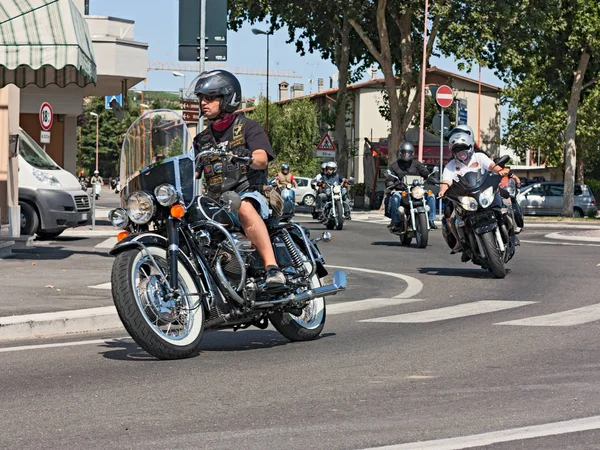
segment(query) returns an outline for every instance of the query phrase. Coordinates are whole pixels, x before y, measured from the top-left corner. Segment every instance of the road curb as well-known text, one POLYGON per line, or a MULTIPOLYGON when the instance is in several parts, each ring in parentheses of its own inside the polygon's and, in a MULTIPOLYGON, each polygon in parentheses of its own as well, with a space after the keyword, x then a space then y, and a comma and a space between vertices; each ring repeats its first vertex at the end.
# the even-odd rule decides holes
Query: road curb
POLYGON ((93 308, 48 313, 0 317, 0 341, 5 341, 36 338, 42 338, 100 331, 124 329, 114 306, 93 308))

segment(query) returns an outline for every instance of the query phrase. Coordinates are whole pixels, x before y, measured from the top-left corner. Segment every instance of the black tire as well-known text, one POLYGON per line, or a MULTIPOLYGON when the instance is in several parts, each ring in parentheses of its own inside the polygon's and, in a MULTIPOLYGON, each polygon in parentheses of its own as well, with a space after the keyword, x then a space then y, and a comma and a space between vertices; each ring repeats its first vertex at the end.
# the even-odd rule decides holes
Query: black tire
MULTIPOLYGON (((291 341, 295 342, 300 341, 308 341, 316 339, 321 333, 324 327, 326 319, 326 305, 323 296, 310 301, 307 306, 303 309, 303 314, 299 317, 286 312, 275 312, 270 315, 270 321, 279 333, 291 341), (304 320, 308 318, 312 319, 310 321, 304 320)), ((321 282, 315 274, 311 282, 311 287, 316 287, 321 286, 321 282)))
POLYGON ((506 271, 502 255, 497 247, 495 235, 493 232, 487 232, 481 236, 486 254, 490 272, 497 278, 504 278, 506 275, 506 271))
POLYGON ((580 218, 584 217, 584 215, 583 210, 577 207, 575 207, 573 213, 573 217, 576 218, 580 218))
POLYGON ((28 203, 20 202, 21 218, 21 228, 20 235, 33 235, 37 233, 39 226, 39 220, 37 212, 33 206, 28 203))
POLYGON ((309 194, 303 198, 303 205, 306 206, 312 206, 314 205, 316 200, 314 196, 309 194))
POLYGON ((342 230, 344 225, 344 216, 343 205, 339 201, 335 204, 337 220, 336 229, 338 230, 342 230))
POLYGON ((39 238, 42 239, 53 239, 59 236, 64 230, 57 231, 53 232, 49 232, 43 231, 38 230, 36 233, 39 238))
POLYGON ((407 233, 400 236, 400 240, 402 244, 403 245, 407 246, 411 244, 412 240, 412 238, 409 233, 407 233))
MULTIPOLYGON (((137 265, 143 263, 142 259, 145 255, 142 250, 136 247, 124 251, 117 256, 113 265, 111 278, 113 299, 119 316, 127 331, 139 346, 156 358, 168 360, 185 358, 196 356, 200 350, 199 346, 204 330, 204 309, 202 305, 198 305, 198 295, 187 297, 193 306, 188 307, 191 314, 193 331, 181 340, 171 339, 159 333, 158 327, 168 325, 163 319, 156 317, 156 327, 151 324, 148 312, 154 312, 149 307, 145 313, 140 308, 135 288, 137 278, 134 272, 137 265)), ((201 292, 194 281, 193 272, 181 258, 178 266, 180 282, 180 290, 194 293, 201 292)), ((162 248, 154 246, 146 247, 162 267, 162 262, 166 263, 166 251, 162 248)), ((151 299, 146 298, 146 304, 151 303, 151 299)))
POLYGON ((333 221, 328 221, 326 224, 326 228, 329 230, 333 230, 335 227, 335 222, 333 221))
POLYGON ((418 248, 426 248, 428 244, 428 232, 429 234, 428 225, 428 221, 427 217, 425 213, 419 213, 417 219, 417 230, 415 230, 416 241, 418 248))

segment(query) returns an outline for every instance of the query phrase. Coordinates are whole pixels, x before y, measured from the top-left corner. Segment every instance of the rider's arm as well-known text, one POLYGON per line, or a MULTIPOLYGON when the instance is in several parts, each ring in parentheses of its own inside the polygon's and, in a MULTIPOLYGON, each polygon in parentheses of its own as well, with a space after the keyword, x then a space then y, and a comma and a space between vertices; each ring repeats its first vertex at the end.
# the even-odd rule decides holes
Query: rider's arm
POLYGON ((252 156, 254 159, 250 166, 253 170, 262 170, 267 169, 269 160, 268 155, 266 151, 262 149, 257 149, 252 152, 252 156))
POLYGON ((502 166, 497 165, 492 161, 488 168, 489 171, 493 173, 501 176, 505 176, 509 174, 509 169, 505 168, 500 167, 502 166))
POLYGON ((417 170, 420 176, 424 178, 428 178, 430 174, 429 170, 427 168, 423 163, 419 162, 417 164, 417 170))
POLYGON ((268 162, 274 158, 274 155, 268 138, 265 132, 257 122, 250 120, 248 120, 244 130, 244 135, 248 149, 249 149, 254 160, 251 164, 250 167, 255 170, 263 170, 267 168, 268 162))

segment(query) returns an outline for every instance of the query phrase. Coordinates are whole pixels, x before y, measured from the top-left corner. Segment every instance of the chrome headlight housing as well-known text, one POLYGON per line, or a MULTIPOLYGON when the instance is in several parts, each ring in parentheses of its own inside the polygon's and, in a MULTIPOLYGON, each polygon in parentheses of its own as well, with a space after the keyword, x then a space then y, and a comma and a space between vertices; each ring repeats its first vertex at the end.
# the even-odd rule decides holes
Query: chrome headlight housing
POLYGON ((486 189, 481 193, 479 198, 479 202, 483 208, 486 208, 491 205, 494 199, 494 193, 493 188, 491 185, 490 187, 486 189))
POLYGON ((110 211, 108 217, 112 225, 115 227, 123 229, 127 227, 129 221, 126 209, 121 208, 117 208, 110 211))
POLYGON ((178 199, 177 193, 175 189, 172 185, 168 184, 163 184, 154 189, 154 194, 158 203, 162 206, 168 207, 173 205, 178 199))
POLYGON ((131 194, 127 200, 126 205, 127 213, 132 222, 139 224, 144 224, 150 221, 155 212, 155 205, 151 195, 141 191, 136 191, 131 194))
POLYGON ((333 187, 333 192, 334 194, 338 194, 341 193, 341 187, 338 185, 337 185, 333 187))
POLYGON ((416 199, 421 199, 424 197, 425 193, 425 189, 421 186, 414 186, 411 191, 411 195, 416 199))
POLYGON ((475 198, 468 196, 459 196, 457 197, 460 202, 463 209, 469 211, 476 211, 478 208, 478 204, 475 198))

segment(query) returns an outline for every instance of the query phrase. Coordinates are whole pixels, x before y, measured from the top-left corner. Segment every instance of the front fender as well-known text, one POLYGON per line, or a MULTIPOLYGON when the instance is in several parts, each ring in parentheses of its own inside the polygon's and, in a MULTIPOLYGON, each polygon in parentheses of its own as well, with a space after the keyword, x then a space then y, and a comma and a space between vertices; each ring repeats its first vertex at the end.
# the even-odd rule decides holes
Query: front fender
POLYGON ((153 245, 168 249, 168 240, 164 237, 160 235, 153 233, 142 233, 140 234, 133 234, 128 236, 116 244, 108 253, 113 256, 115 256, 122 252, 126 249, 135 246, 139 243, 143 244, 144 246, 153 245))

